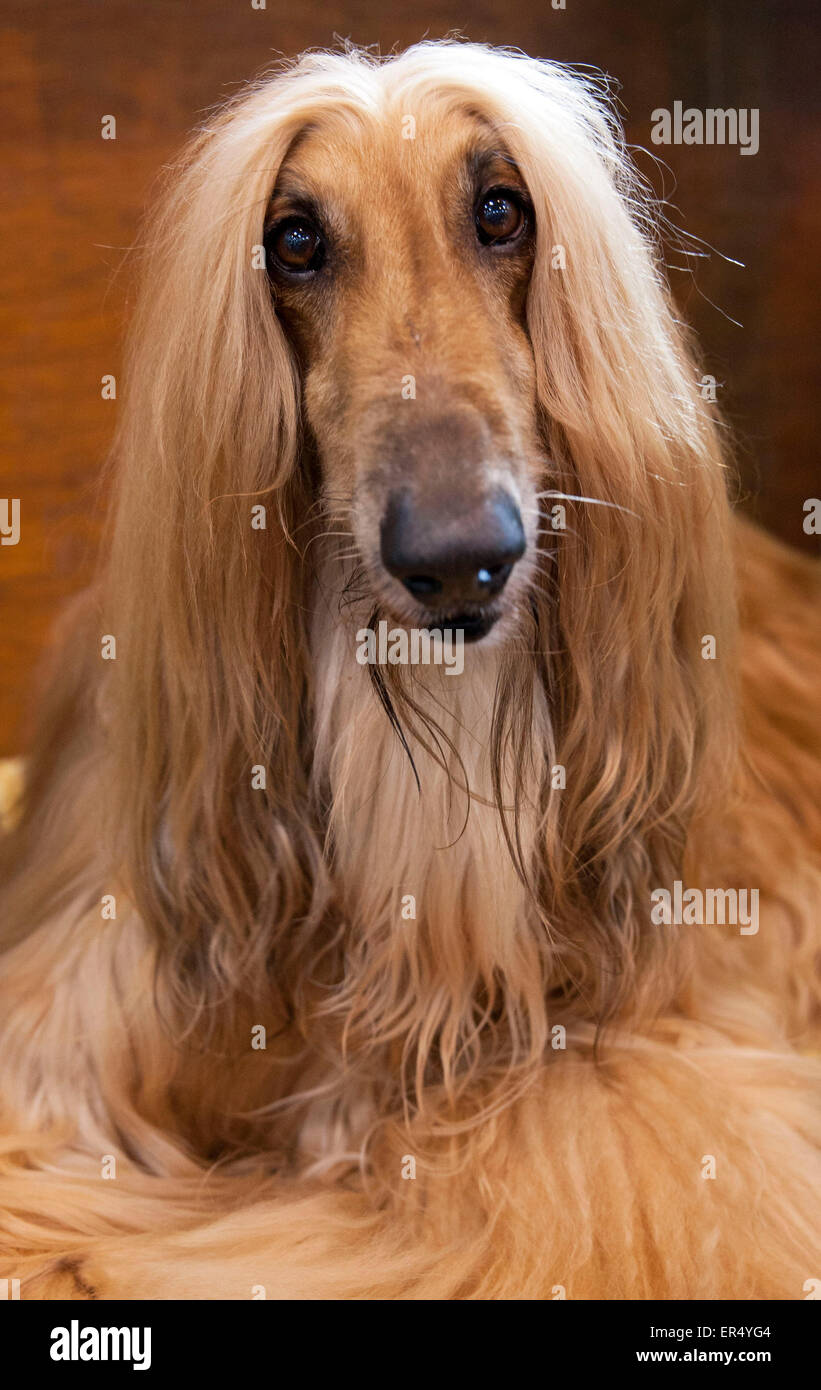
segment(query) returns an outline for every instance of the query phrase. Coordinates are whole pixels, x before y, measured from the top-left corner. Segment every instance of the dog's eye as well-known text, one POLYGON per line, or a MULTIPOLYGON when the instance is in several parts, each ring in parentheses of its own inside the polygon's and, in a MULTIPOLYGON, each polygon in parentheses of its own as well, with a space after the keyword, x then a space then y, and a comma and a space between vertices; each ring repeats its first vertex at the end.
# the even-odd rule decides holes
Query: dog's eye
POLYGON ((324 243, 317 229, 307 219, 292 217, 276 225, 266 237, 265 242, 269 265, 291 274, 299 275, 314 272, 319 269, 324 259, 324 243))
POLYGON ((518 195, 511 190, 502 188, 494 188, 483 194, 477 205, 475 213, 475 224, 480 241, 485 245, 502 244, 515 240, 524 228, 526 220, 524 208, 518 195))

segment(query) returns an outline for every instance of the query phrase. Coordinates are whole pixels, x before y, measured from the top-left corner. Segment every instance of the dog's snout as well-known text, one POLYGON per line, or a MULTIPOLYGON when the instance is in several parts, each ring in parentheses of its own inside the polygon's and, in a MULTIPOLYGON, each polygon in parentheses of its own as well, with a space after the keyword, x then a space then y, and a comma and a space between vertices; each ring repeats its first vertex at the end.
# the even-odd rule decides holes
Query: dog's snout
POLYGON ((467 505, 455 495, 446 506, 413 498, 407 491, 391 495, 381 526, 381 556, 386 569, 420 602, 438 608, 485 602, 501 593, 516 562, 523 556, 526 544, 520 511, 514 500, 505 491, 467 505))

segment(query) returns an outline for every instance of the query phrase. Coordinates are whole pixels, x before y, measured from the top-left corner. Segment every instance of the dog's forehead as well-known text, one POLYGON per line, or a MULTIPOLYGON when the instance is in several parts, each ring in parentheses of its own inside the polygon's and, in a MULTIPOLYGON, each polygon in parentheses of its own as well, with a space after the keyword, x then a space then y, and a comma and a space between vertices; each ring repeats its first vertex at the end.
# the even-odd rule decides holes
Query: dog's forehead
POLYGON ((478 169, 495 161, 515 172, 515 166, 499 133, 476 111, 421 106, 416 112, 397 110, 392 114, 361 113, 343 118, 331 114, 304 127, 294 139, 279 172, 275 192, 302 193, 316 202, 346 203, 361 207, 363 191, 398 193, 408 204, 425 198, 432 190, 458 192, 459 188, 469 187, 478 169))

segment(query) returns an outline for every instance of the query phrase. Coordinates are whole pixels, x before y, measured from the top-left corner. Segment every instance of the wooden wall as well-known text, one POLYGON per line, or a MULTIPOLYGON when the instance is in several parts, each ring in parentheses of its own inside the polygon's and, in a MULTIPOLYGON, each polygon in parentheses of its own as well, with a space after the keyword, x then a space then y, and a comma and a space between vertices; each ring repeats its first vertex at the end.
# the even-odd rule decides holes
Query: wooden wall
POLYGON ((685 105, 760 108, 760 152, 747 158, 731 147, 675 146, 658 149, 668 168, 640 155, 640 166, 675 205, 678 222, 745 269, 713 253, 692 275, 670 270, 682 311, 698 331, 736 435, 748 506, 767 527, 806 550, 817 544, 802 531, 804 499, 819 492, 814 411, 820 341, 812 316, 818 297, 818 227, 821 211, 821 163, 810 98, 815 83, 812 0, 567 0, 564 11, 543 0, 275 0, 256 11, 247 0, 5 0, 2 125, 3 245, 8 257, 0 351, 5 407, 0 496, 22 499, 21 543, 0 548, 2 664, 0 679, 0 755, 18 747, 32 670, 59 605, 87 576, 99 532, 100 468, 111 438, 117 406, 100 398, 100 376, 117 370, 132 286, 123 251, 133 242, 156 175, 206 109, 277 56, 333 42, 336 34, 388 49, 458 29, 473 39, 520 46, 532 54, 601 67, 618 79, 629 140, 648 147, 652 110, 683 100, 685 105), (117 115, 117 142, 100 139, 101 116, 117 115))

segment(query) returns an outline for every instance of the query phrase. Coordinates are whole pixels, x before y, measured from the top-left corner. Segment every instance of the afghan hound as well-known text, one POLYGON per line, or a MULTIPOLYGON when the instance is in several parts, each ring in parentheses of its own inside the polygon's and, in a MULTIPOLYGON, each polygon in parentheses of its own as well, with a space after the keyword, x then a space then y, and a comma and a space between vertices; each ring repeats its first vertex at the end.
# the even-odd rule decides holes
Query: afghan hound
POLYGON ((29 1297, 508 1299, 800 1299, 821 1270, 815 921, 821 886, 819 579, 813 567, 732 514, 725 437, 665 284, 659 210, 630 163, 606 87, 559 65, 456 41, 423 43, 385 61, 359 50, 311 54, 252 85, 210 118, 176 168, 142 249, 143 285, 127 352, 107 530, 97 580, 65 617, 3 862, 1 1265, 29 1297))

